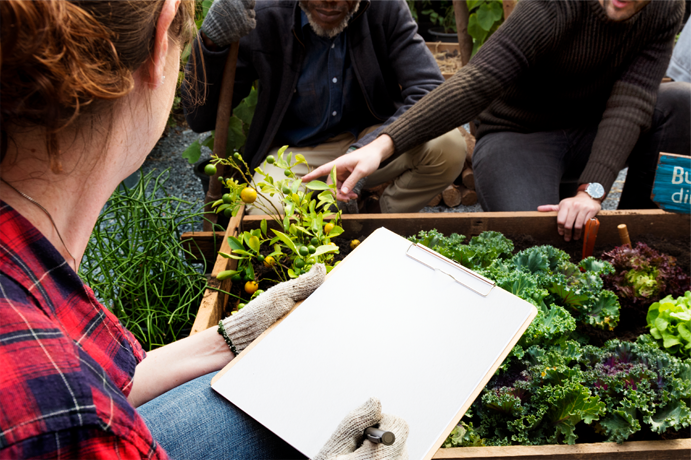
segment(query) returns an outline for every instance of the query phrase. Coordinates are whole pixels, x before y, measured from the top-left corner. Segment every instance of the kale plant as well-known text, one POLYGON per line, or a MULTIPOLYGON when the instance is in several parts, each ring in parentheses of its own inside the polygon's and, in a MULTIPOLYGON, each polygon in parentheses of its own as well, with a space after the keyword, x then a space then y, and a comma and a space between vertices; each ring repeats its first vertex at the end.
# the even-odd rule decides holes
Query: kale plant
POLYGON ((601 348, 585 346, 580 362, 583 367, 583 381, 606 405, 606 413, 596 427, 605 435, 608 441, 623 442, 645 426, 653 432, 661 434, 670 429, 677 430, 688 428, 691 423, 691 412, 688 407, 691 396, 691 360, 682 361, 662 351, 649 335, 642 335, 635 343, 611 340, 601 348))

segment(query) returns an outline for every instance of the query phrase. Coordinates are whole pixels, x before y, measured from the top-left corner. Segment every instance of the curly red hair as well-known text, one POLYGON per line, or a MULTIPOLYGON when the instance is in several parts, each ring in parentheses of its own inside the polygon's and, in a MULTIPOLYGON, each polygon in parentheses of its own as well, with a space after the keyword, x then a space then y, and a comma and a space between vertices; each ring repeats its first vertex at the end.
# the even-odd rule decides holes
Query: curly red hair
MULTIPOLYGON (((2 157, 6 152, 7 134, 10 130, 27 127, 39 127, 45 129, 47 150, 52 171, 57 172, 61 169, 59 158, 58 133, 74 123, 83 113, 99 111, 129 93, 134 87, 133 73, 149 58, 153 49, 156 22, 165 1, 161 0, 66 1, 62 0, 28 1, 18 0, 2 0, 0 4, 1 37, 0 48, 0 125, 2 129, 2 157)), ((171 36, 181 42, 190 41, 194 28, 194 5, 192 0, 183 0, 171 27, 171 36)))

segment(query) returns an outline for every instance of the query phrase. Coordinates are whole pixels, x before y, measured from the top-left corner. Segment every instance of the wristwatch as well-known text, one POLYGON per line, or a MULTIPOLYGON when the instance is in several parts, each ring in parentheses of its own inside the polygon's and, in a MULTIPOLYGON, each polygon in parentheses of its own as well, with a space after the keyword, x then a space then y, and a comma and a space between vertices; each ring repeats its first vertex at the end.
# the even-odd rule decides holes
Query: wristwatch
POLYGON ((578 191, 584 191, 592 198, 596 200, 602 201, 605 196, 605 190, 603 186, 599 183, 590 183, 586 184, 582 184, 578 187, 578 191))

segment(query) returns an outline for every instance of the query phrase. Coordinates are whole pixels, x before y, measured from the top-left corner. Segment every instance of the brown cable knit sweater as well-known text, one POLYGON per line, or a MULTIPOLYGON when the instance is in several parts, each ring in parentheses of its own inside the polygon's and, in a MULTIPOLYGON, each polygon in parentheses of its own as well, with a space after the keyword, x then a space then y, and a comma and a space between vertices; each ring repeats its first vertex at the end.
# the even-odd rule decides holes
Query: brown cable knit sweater
POLYGON ((684 3, 678 0, 654 0, 628 21, 617 23, 610 21, 598 0, 521 0, 510 17, 485 44, 463 69, 416 104, 385 131, 393 140, 397 154, 438 136, 479 116, 481 123, 477 139, 488 133, 502 131, 531 132, 599 124, 589 161, 580 178, 580 183, 599 182, 608 190, 623 167, 641 132, 649 127, 657 96, 657 91, 671 55, 675 36, 683 15, 684 3))

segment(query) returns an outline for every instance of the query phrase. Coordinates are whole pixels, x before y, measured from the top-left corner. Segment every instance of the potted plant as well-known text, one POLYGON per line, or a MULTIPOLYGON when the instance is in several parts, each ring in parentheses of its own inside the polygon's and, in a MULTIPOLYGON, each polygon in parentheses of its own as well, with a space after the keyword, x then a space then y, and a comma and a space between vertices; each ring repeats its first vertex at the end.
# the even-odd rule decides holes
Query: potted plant
MULTIPOLYGON (((467 0, 468 17, 467 22, 467 31, 473 41, 473 55, 498 28, 504 20, 503 0, 467 0)), ((428 16, 434 26, 427 31, 434 41, 451 42, 458 42, 456 18, 453 3, 447 0, 440 2, 425 1, 422 14, 428 16)))

